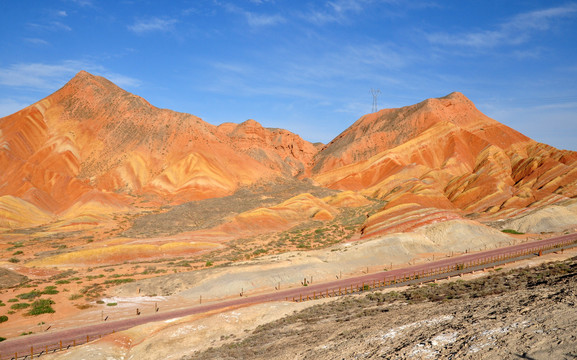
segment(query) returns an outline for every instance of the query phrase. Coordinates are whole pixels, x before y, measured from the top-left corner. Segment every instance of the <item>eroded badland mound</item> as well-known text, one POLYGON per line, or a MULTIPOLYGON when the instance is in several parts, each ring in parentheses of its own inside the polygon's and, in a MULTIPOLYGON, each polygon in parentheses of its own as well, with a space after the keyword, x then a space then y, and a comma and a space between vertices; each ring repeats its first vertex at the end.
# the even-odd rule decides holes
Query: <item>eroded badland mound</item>
MULTIPOLYGON (((178 295, 189 300, 203 294, 225 297, 244 291, 257 291, 283 282, 293 284, 312 274, 318 281, 333 279, 336 273, 352 274, 397 264, 420 261, 456 251, 474 251, 519 240, 498 230, 511 229, 526 233, 525 238, 549 231, 560 232, 577 228, 577 152, 560 150, 537 142, 482 114, 463 94, 455 93, 398 109, 388 109, 364 116, 326 146, 308 142, 287 130, 266 128, 253 120, 214 126, 195 116, 158 108, 104 79, 82 71, 60 90, 23 110, 0 119, 0 241, 1 265, 21 284, 0 295, 4 304, 29 291, 28 287, 55 286, 61 293, 55 296, 57 314, 71 314, 81 319, 83 309, 92 308, 92 313, 110 309, 97 301, 107 296, 178 295)), ((39 321, 15 307, 10 336, 39 321)))

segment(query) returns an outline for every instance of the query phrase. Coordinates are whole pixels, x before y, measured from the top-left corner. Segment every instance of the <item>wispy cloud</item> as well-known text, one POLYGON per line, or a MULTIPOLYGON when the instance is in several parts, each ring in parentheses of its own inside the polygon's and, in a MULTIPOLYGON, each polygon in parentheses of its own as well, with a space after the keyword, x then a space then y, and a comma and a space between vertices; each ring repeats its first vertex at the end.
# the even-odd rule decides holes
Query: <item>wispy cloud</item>
POLYGON ((72 31, 71 27, 59 21, 54 21, 43 24, 33 23, 30 23, 26 24, 32 28, 37 29, 43 31, 62 31, 60 30, 67 31, 72 31))
POLYGON ((4 68, 0 68, 0 85, 21 88, 25 88, 37 91, 41 91, 52 90, 61 86, 81 70, 85 70, 95 74, 104 76, 120 86, 136 87, 141 83, 137 79, 111 72, 102 66, 74 60, 68 60, 57 64, 33 63, 23 63, 13 64, 4 68))
POLYGON ((240 15, 244 16, 249 26, 256 28, 266 26, 270 26, 280 24, 286 22, 286 18, 284 16, 277 14, 266 14, 248 11, 244 9, 230 3, 220 3, 218 4, 231 13, 241 14, 240 15))
POLYGON ((319 9, 313 9, 302 14, 301 17, 310 22, 318 25, 322 25, 335 22, 339 23, 347 21, 350 15, 361 12, 366 4, 370 2, 369 0, 335 0, 325 2, 323 7, 319 9))
POLYGON ((550 29, 557 19, 574 16, 577 11, 577 4, 569 4, 562 6, 529 12, 520 14, 501 24, 492 30, 483 30, 461 34, 447 33, 444 32, 431 34, 427 36, 428 40, 432 43, 436 44, 454 46, 464 46, 474 48, 491 48, 506 45, 518 45, 529 41, 534 32, 545 31, 550 29))
POLYGON ((74 3, 80 6, 84 7, 93 6, 93 1, 91 0, 70 0, 74 3))
POLYGON ((142 34, 152 32, 165 32, 174 30, 174 25, 179 22, 177 19, 165 18, 153 17, 155 18, 143 19, 138 20, 133 24, 128 26, 128 29, 133 32, 138 34, 142 34))
POLYGON ((49 42, 43 39, 37 38, 25 38, 24 40, 29 43, 36 45, 46 46, 51 44, 49 42))

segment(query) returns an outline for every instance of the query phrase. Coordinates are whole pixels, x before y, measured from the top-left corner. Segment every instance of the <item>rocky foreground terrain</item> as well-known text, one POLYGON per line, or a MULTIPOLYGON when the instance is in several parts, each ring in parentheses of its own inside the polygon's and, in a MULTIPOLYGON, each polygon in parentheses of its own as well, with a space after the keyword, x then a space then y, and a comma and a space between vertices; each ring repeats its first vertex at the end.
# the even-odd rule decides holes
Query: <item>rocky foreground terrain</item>
POLYGON ((547 264, 532 268, 524 268, 502 273, 498 271, 489 276, 473 280, 424 285, 401 292, 373 293, 360 297, 351 297, 313 307, 259 327, 245 339, 193 354, 181 356, 180 360, 197 359, 438 359, 572 359, 577 357, 577 256, 567 261, 547 264))

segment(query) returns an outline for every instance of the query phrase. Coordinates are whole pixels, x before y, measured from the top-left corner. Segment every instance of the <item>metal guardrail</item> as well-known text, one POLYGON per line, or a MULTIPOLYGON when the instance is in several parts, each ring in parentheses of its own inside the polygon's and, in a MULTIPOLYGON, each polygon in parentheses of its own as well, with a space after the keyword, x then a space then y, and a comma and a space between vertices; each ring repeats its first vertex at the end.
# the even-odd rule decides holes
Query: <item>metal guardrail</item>
POLYGON ((50 353, 54 353, 60 351, 64 351, 76 346, 88 343, 95 340, 102 338, 104 336, 114 333, 114 330, 110 333, 93 336, 92 337, 88 335, 84 337, 67 341, 60 341, 56 343, 47 345, 39 346, 30 345, 30 351, 22 352, 22 351, 11 354, 5 355, 0 353, 0 360, 16 360, 41 359, 42 356, 50 353))
POLYGON ((390 276, 385 273, 382 280, 376 280, 348 285, 345 287, 338 287, 328 288, 323 291, 303 292, 297 297, 293 297, 291 301, 298 302, 307 301, 331 297, 340 296, 385 288, 412 284, 417 283, 425 283, 440 279, 483 269, 528 258, 533 256, 537 256, 560 249, 569 248, 577 246, 577 240, 573 239, 569 239, 553 244, 542 245, 520 250, 514 250, 508 253, 490 256, 470 261, 459 262, 457 257, 455 263, 451 264, 418 271, 410 271, 404 272, 399 275, 394 275, 390 276))
MULTIPOLYGON (((520 250, 512 250, 511 252, 468 261, 458 262, 459 258, 455 258, 455 263, 436 267, 434 266, 426 270, 414 271, 409 270, 398 275, 389 275, 385 272, 382 280, 376 280, 327 289, 323 291, 303 292, 298 297, 293 297, 292 301, 299 302, 346 295, 390 287, 428 282, 486 268, 488 264, 490 267, 534 256, 540 256, 544 253, 550 252, 560 249, 569 248, 577 246, 577 239, 571 238, 556 243, 531 247, 520 250)), ((115 332, 114 330, 110 333, 84 337, 67 341, 60 341, 54 344, 38 346, 30 346, 30 350, 25 352, 16 352, 12 354, 0 354, 0 360, 9 360, 38 359, 46 354, 61 351, 99 339, 103 336, 109 335, 115 332)))

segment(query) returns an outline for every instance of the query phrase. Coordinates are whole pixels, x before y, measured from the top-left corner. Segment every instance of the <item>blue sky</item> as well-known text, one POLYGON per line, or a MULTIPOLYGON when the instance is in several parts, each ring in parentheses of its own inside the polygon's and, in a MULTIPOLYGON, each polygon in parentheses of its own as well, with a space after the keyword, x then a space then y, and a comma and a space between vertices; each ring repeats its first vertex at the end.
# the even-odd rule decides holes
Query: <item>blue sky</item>
POLYGON ((2 0, 0 4, 0 116, 8 115, 54 92, 81 70, 104 76, 123 88, 143 97, 155 106, 195 114, 210 123, 239 122, 252 118, 266 126, 286 128, 311 141, 328 142, 363 115, 370 112, 372 103, 371 88, 380 89, 379 108, 400 107, 459 90, 470 98, 481 111, 537 140, 564 149, 577 150, 577 2, 568 1, 468 0, 342 0, 320 1, 279 0, 113 1, 82 0, 2 0))

